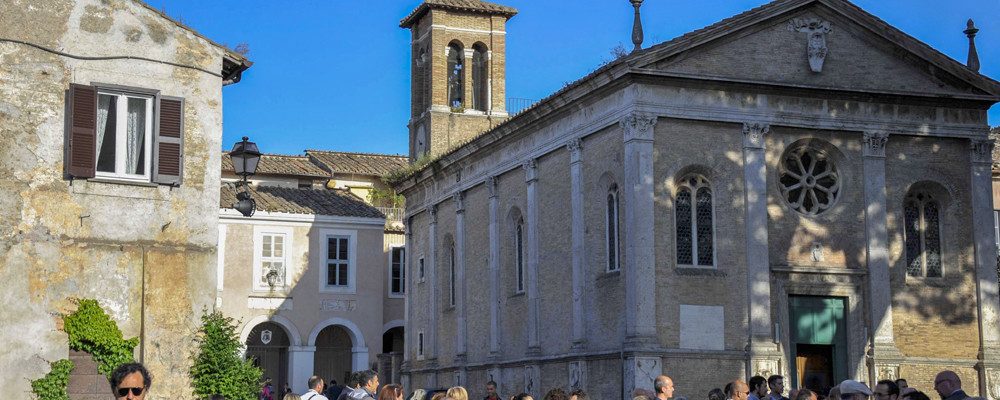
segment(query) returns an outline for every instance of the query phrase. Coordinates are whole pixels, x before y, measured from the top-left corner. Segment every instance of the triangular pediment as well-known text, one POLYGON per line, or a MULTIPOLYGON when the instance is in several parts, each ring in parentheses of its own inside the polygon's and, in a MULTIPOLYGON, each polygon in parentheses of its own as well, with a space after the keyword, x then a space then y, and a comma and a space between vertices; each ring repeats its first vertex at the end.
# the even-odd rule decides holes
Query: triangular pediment
POLYGON ((993 97, 1000 95, 1000 84, 968 68, 893 27, 845 0, 778 0, 649 49, 632 63, 634 68, 659 71, 669 74, 798 87, 930 96, 993 97))

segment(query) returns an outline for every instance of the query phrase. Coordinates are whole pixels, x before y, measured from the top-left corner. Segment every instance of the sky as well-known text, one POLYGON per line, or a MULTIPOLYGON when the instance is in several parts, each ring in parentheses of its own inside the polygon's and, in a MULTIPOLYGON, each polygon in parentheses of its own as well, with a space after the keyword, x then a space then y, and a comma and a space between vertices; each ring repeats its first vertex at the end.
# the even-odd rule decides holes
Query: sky
MULTIPOLYGON (((223 88, 224 125, 223 144, 227 149, 242 136, 249 136, 265 153, 300 155, 305 148, 406 155, 408 150, 410 32, 398 25, 422 0, 301 0, 271 1, 249 0, 146 0, 150 4, 215 41, 232 47, 246 42, 253 65, 243 76, 242 82, 223 88)), ((620 44, 631 50, 632 8, 628 0, 500 0, 520 11, 507 23, 507 97, 539 100, 580 78, 611 58, 611 49, 620 44)), ((980 31, 976 41, 984 75, 1000 79, 1000 0, 854 0, 856 4, 903 31, 964 64, 969 44, 963 32, 967 18, 974 18, 980 31)), ((762 0, 645 0, 642 8, 645 48, 766 3, 762 0)), ((1000 106, 994 106, 989 113, 991 126, 1000 124, 1000 106)))

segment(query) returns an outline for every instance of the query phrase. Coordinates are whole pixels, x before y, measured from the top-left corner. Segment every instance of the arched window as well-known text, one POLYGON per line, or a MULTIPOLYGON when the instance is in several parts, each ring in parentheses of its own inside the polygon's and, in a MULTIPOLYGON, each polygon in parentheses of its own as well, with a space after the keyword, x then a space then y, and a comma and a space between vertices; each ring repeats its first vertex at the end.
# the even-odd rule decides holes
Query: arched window
POLYGON ((516 276, 517 280, 516 287, 516 292, 523 292, 525 284, 524 275, 524 233, 523 220, 518 219, 516 223, 515 232, 515 250, 516 276))
POLYGON ((702 176, 690 176, 681 181, 676 196, 676 226, 677 264, 683 266, 706 266, 710 267, 715 265, 714 252, 714 235, 712 193, 708 181, 702 176))
POLYGON ((415 97, 414 102, 418 115, 427 109, 428 94, 426 90, 425 83, 429 80, 428 77, 427 58, 425 49, 421 48, 415 61, 416 69, 414 86, 415 88, 415 97))
POLYGON ((620 260, 619 241, 619 219, 618 192, 617 187, 613 185, 607 194, 606 215, 606 241, 607 271, 616 271, 620 269, 619 258, 620 260))
POLYGON ((464 52, 462 46, 456 42, 452 42, 448 47, 448 64, 447 68, 448 96, 448 105, 453 108, 459 108, 463 107, 464 84, 464 52))
POLYGON ((940 203, 930 194, 923 192, 915 192, 908 195, 904 201, 904 219, 905 227, 904 232, 907 275, 915 277, 942 277, 940 210, 940 203))
POLYGON ((476 110, 486 111, 489 109, 488 104, 489 100, 488 95, 488 82, 489 78, 488 71, 488 55, 486 47, 481 43, 477 43, 473 46, 472 87, 473 89, 472 108, 476 110))
POLYGON ((449 250, 450 280, 450 305, 455 307, 456 303, 456 276, 455 253, 455 249, 453 244, 448 248, 449 250))

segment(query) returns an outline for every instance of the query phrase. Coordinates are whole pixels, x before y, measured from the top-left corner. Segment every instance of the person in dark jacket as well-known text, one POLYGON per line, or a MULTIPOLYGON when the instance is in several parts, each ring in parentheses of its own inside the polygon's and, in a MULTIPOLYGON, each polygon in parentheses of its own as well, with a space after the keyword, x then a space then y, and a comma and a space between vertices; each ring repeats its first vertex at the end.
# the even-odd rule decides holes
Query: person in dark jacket
POLYGON ((940 396, 942 400, 963 400, 970 397, 963 390, 961 386, 961 381, 958 375, 954 371, 946 370, 938 373, 935 378, 934 384, 934 388, 940 396))

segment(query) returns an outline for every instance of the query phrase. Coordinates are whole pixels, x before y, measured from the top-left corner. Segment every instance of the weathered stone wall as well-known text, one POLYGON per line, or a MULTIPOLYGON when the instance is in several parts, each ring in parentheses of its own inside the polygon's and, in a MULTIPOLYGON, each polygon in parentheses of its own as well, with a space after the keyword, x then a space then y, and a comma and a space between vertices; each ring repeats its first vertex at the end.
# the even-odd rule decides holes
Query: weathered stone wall
MULTIPOLYGON (((26 45, 0 42, 0 229, 0 280, 5 281, 0 319, 5 322, 0 337, 8 349, 0 357, 0 375, 12 397, 29 397, 29 380, 40 378, 49 370, 46 362, 68 357, 66 335, 59 330, 59 313, 73 309, 72 298, 96 298, 129 337, 139 336, 144 323, 144 337, 136 356, 146 363, 155 377, 151 398, 191 398, 191 389, 187 374, 195 331, 203 308, 211 307, 215 283, 218 195, 222 109, 222 78, 188 69, 138 60, 85 61, 59 56, 26 45), (155 89, 163 95, 184 97, 184 177, 180 187, 142 186, 64 179, 66 93, 70 83, 89 84, 94 82, 155 89)), ((17 1, 0 4, 0 37, 21 40, 81 56, 139 56, 221 71, 223 50, 135 1, 17 1)))

